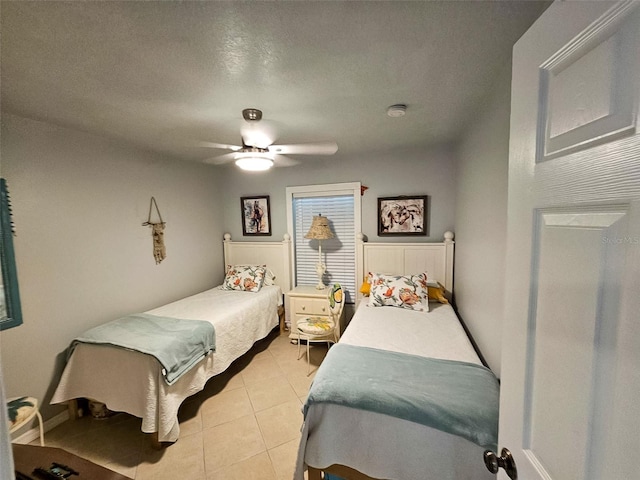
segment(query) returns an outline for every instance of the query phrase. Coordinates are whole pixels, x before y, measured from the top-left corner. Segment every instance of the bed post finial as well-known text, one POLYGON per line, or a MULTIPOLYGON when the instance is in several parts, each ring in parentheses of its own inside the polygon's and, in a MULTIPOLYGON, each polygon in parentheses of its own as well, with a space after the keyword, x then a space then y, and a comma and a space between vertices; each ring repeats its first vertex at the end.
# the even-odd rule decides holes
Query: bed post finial
MULTIPOLYGON (((364 268, 364 241, 365 235, 361 232, 356 232, 356 274, 358 283, 365 275, 364 268)), ((356 304, 359 304, 363 297, 363 294, 358 290, 356 293, 356 304)))
POLYGON ((283 236, 283 241, 285 242, 289 242, 291 241, 291 237, 290 234, 286 233, 283 236))
POLYGON ((229 233, 225 233, 224 236, 224 241, 226 242, 231 241, 231 234, 229 233))
POLYGON ((450 295, 453 290, 453 274, 454 266, 453 268, 454 254, 454 246, 455 244, 453 240, 454 236, 454 233, 450 231, 446 231, 444 234, 444 241, 446 260, 445 274, 444 285, 446 290, 450 295))

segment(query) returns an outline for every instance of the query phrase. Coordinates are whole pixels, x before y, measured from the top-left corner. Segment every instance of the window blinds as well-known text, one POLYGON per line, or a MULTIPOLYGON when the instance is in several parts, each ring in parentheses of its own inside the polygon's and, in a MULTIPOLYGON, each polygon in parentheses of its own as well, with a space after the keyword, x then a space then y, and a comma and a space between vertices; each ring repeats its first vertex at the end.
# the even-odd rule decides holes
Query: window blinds
POLYGON ((326 285, 340 283, 346 293, 346 303, 353 303, 352 299, 355 298, 355 246, 354 199, 352 193, 326 196, 293 196, 293 212, 296 274, 296 285, 315 285, 318 281, 315 266, 318 262, 318 240, 310 240, 304 238, 312 223, 313 216, 321 214, 329 219, 330 226, 335 238, 322 241, 322 261, 326 266, 326 271, 323 280, 326 285))

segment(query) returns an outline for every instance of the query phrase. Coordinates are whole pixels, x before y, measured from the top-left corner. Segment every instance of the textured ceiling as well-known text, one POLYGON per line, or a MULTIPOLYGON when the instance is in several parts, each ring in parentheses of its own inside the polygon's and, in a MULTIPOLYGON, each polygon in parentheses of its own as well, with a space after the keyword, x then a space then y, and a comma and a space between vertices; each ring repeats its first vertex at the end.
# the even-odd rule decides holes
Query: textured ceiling
POLYGON ((243 107, 262 108, 265 120, 277 133, 277 143, 335 141, 339 146, 338 157, 399 148, 413 148, 457 140, 491 89, 491 82, 509 60, 513 44, 549 3, 531 1, 253 2, 1 2, 1 91, 2 111, 113 137, 189 160, 201 161, 226 151, 198 146, 199 141, 239 144, 243 107), (388 105, 407 103, 407 114, 401 118, 390 118, 384 114, 388 105))

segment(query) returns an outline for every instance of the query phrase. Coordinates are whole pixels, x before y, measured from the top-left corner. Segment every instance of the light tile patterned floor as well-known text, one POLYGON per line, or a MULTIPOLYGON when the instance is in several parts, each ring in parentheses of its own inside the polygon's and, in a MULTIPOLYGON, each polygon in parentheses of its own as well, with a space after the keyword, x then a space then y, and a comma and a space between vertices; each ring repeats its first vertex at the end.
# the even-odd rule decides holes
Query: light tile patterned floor
POLYGON ((275 332, 256 344, 246 355, 239 359, 224 373, 210 380, 203 391, 186 400, 179 412, 181 431, 179 441, 160 451, 152 450, 149 437, 140 431, 141 420, 123 413, 102 420, 86 417, 62 424, 45 435, 47 446, 59 447, 137 480, 148 479, 159 480, 180 478, 187 480, 292 480, 302 421, 301 407, 317 367, 327 352, 326 344, 313 345, 311 351, 312 374, 308 377, 305 356, 297 361, 297 346, 290 343, 287 331, 284 336, 275 332))

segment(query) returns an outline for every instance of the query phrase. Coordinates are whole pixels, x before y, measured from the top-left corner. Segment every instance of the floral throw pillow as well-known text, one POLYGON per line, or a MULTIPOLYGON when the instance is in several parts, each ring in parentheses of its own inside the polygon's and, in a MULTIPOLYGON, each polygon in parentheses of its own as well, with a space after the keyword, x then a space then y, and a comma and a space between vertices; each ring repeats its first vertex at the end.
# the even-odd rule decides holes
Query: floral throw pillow
POLYGON ((275 281, 276 277, 272 270, 267 267, 267 265, 259 265, 239 264, 234 266, 228 265, 227 270, 232 268, 247 267, 251 267, 255 269, 257 267, 262 267, 265 269, 265 273, 264 277, 263 286, 272 286, 276 285, 275 281))
POLYGON ((257 292, 262 288, 267 268, 259 266, 228 266, 227 272, 223 284, 223 289, 228 290, 236 290, 252 292, 257 292))
POLYGON ((392 306, 425 312, 429 312, 428 301, 427 275, 423 273, 416 275, 399 276, 380 274, 370 274, 370 282, 371 288, 369 306, 392 306))

